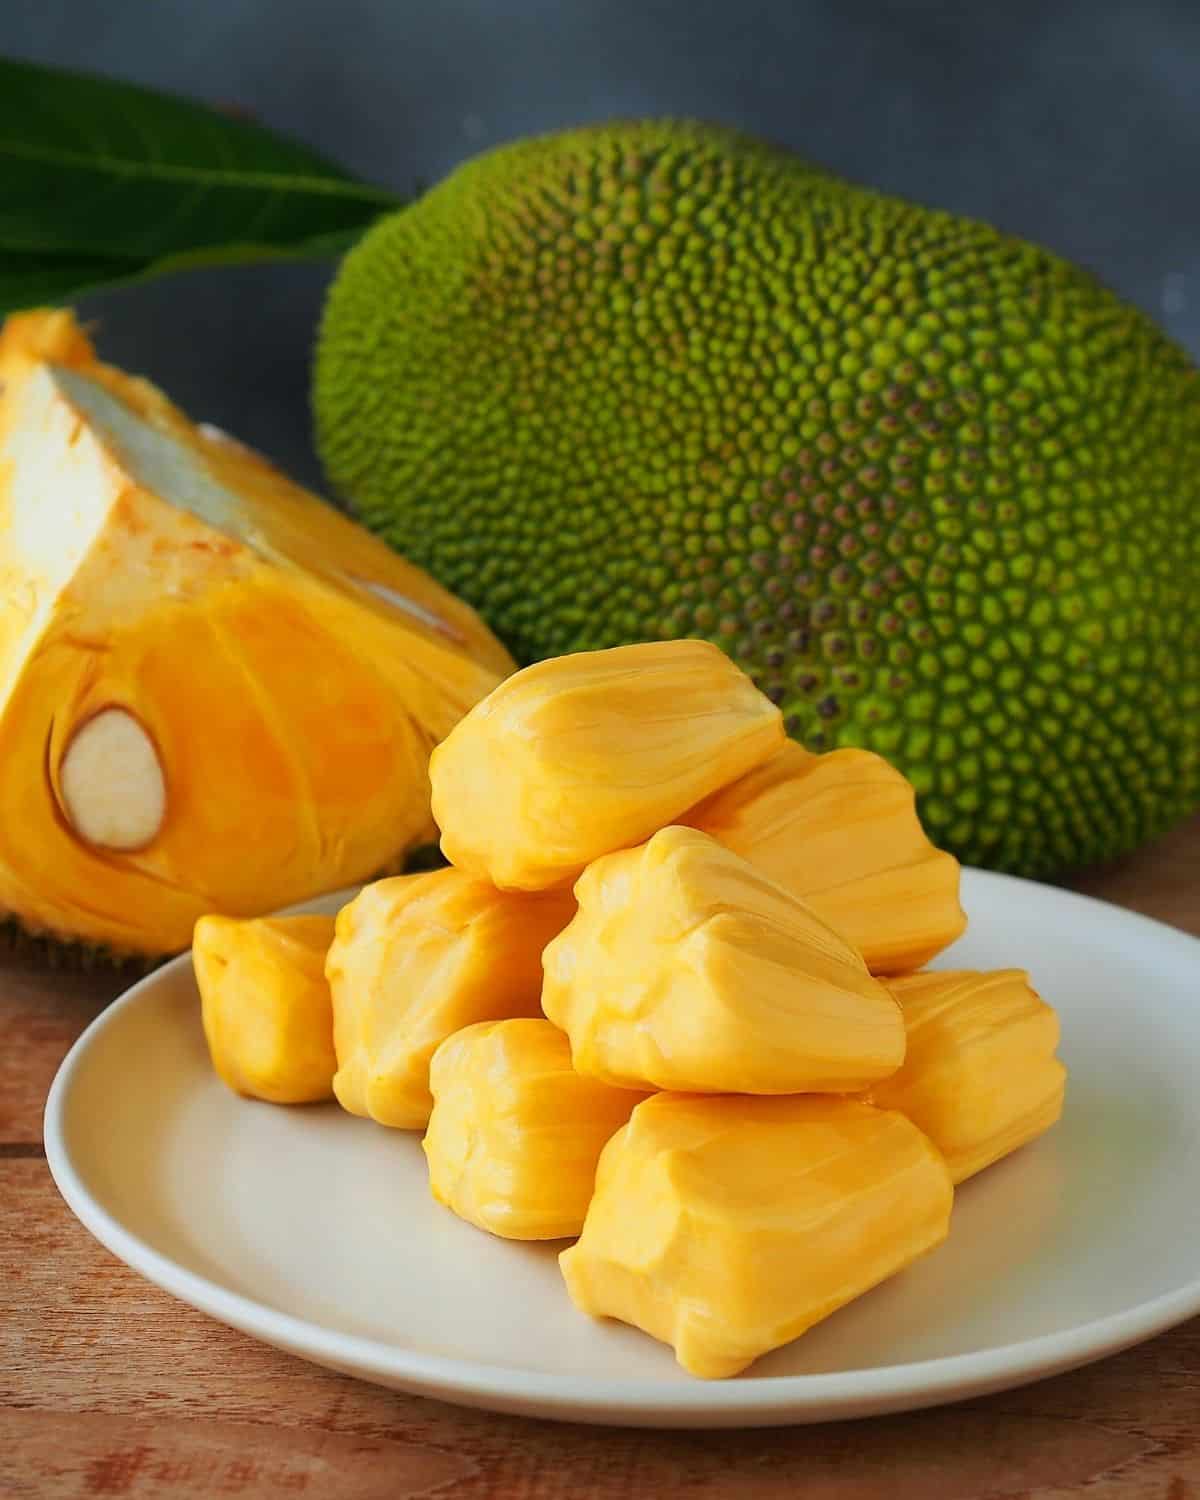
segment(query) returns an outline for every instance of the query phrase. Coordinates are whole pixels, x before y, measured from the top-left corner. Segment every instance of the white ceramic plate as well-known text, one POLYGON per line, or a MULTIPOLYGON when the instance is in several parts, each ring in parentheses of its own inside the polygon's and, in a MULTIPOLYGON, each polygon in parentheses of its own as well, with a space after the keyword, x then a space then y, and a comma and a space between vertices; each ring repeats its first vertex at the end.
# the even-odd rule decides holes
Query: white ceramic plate
POLYGON ((1013 1386, 1114 1353, 1200 1311, 1200 942, 1159 924, 1071 893, 969 870, 963 891, 972 929, 942 963, 983 968, 1022 964, 1062 1016, 1069 1081, 1065 1118, 1051 1133, 961 1188, 947 1244, 736 1380, 703 1383, 681 1372, 668 1349, 626 1326, 588 1321, 568 1303, 551 1247, 504 1243, 473 1229, 430 1200, 418 1136, 385 1130, 329 1107, 279 1108, 234 1097, 208 1066, 190 960, 185 956, 144 979, 95 1021, 65 1059, 48 1098, 44 1128, 51 1171, 69 1206, 104 1245, 151 1281, 218 1319, 302 1357, 390 1386, 480 1407, 578 1421, 702 1427, 806 1422, 910 1409, 1013 1386))

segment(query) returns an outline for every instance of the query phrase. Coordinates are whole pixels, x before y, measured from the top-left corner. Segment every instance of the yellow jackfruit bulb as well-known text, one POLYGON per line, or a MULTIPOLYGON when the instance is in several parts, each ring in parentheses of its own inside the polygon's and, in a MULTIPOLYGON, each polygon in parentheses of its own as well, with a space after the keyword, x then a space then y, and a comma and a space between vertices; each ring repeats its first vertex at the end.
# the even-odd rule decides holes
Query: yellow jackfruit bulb
POLYGON ((334 919, 318 915, 242 920, 206 915, 196 923, 192 957, 202 1008, 202 1021, 214 1068, 223 1081, 237 1093, 279 1104, 314 1102, 331 1098, 335 1064, 331 994, 324 972, 326 954, 334 934, 334 919))
POLYGON ((187 947, 196 918, 209 912, 252 917, 381 872, 410 845, 432 836, 427 768, 430 749, 513 665, 473 612, 344 516, 286 479, 250 450, 190 421, 151 385, 97 362, 92 346, 66 311, 12 316, 0 333, 0 807, 0 908, 30 930, 123 952, 158 954, 187 947))
POLYGON ((436 1049, 429 1074, 434 1104, 424 1142, 433 1197, 475 1226, 505 1238, 535 1240, 578 1236, 593 1192, 597 1164, 602 1148, 645 1095, 584 1078, 573 1069, 566 1037, 545 1018, 520 1018, 473 1024, 455 1033, 436 1049))
POLYGON ((578 913, 544 951, 543 1011, 569 1036, 577 1070, 614 1085, 696 1092, 775 1094, 852 1091, 895 1072, 904 1058, 904 1026, 899 1004, 869 972, 856 950, 806 906, 743 859, 698 830, 675 826, 657 832, 645 845, 594 860, 575 885, 578 913))
POLYGON ((706 1379, 735 1375, 764 1353, 792 1341, 817 1322, 937 1246, 946 1237, 954 1193, 944 1161, 928 1139, 905 1117, 852 1100, 807 1096, 773 1099, 658 1094, 639 1105, 601 1153, 593 1197, 579 1241, 558 1258, 570 1296, 583 1312, 622 1320, 673 1346, 682 1368, 706 1379))
POLYGON ((717 647, 700 640, 678 640, 581 653, 539 662, 509 678, 471 711, 434 752, 431 765, 434 816, 442 832, 442 850, 451 863, 506 888, 536 890, 572 881, 593 858, 641 842, 707 795, 773 754, 785 740, 780 712, 717 647))
POLYGON ((454 868, 392 878, 370 884, 339 913, 325 968, 332 990, 338 1071, 334 1079, 335 1096, 346 1110, 395 1128, 422 1129, 427 1124, 433 1102, 429 1086, 430 1061, 439 1044, 473 1022, 539 1014, 542 950, 575 911, 569 893, 532 896, 503 892, 454 868))
POLYGON ((682 821, 708 832, 804 901, 860 950, 872 973, 895 974, 919 968, 961 935, 967 923, 959 901, 959 861, 931 844, 918 818, 912 784, 883 758, 868 751, 847 748, 816 756, 791 742, 774 757, 698 805, 682 821))
POLYGON ((1057 1015, 1036 993, 1024 972, 1014 969, 989 972, 952 971, 911 974, 887 982, 902 1008, 907 1034, 907 1054, 901 1070, 869 1091, 871 1103, 902 1112, 924 1131, 943 1154, 957 1184, 1043 1133, 1060 1118, 1064 1102, 1066 1070, 1055 1054, 1061 1032, 1057 1015))

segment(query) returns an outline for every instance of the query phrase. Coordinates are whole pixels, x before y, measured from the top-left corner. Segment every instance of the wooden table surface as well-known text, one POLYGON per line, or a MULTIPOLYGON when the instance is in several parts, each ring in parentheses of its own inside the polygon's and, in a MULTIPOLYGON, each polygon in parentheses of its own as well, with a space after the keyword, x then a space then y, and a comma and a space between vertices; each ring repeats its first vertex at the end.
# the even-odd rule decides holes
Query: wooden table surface
MULTIPOLYGON (((52 1187, 41 1144, 41 1114, 47 1087, 67 1047, 120 987, 111 976, 52 973, 12 958, 0 964, 0 1498, 87 1496, 328 1497, 339 1500, 626 1500, 630 1497, 755 1500, 982 1500, 1034 1496, 1041 1500, 1200 1500, 1200 1318, 1102 1363, 1025 1388, 941 1410, 856 1423, 740 1432, 658 1432, 574 1427, 470 1411, 369 1386, 284 1356, 174 1301, 117 1262, 73 1218, 52 1187)), ((1200 934, 1200 818, 1125 864, 1074 883, 1081 888, 1200 934)))

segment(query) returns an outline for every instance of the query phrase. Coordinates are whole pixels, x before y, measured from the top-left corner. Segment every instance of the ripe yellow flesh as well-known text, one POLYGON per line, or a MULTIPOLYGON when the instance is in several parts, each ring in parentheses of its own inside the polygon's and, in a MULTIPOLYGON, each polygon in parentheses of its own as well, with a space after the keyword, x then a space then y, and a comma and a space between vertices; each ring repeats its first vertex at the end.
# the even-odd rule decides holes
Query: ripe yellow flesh
POLYGON ((1062 1114, 1067 1072, 1055 1055, 1060 1035, 1058 1016, 1033 990, 1024 971, 1012 969, 989 972, 952 971, 915 974, 889 981, 889 988, 901 1005, 907 1033, 907 1055, 898 1073, 871 1088, 867 1096, 875 1104, 904 1113, 930 1137, 943 1154, 957 1184, 1046 1131, 1062 1114))
POLYGON ((331 996, 324 974, 325 955, 334 935, 334 919, 316 915, 239 921, 209 914, 196 923, 192 961, 202 1001, 202 1020, 214 1067, 227 1086, 241 1094, 281 1104, 311 1102, 331 1098, 335 1066, 331 996))
POLYGON ((853 1091, 896 1070, 904 1056, 904 1027, 899 1007, 880 982, 871 977, 859 954, 812 911, 745 861, 695 829, 669 826, 640 847, 597 859, 574 886, 579 913, 544 952, 543 1011, 569 1035, 576 1069, 610 1084, 698 1092, 784 1093, 853 1091))
POLYGON ((432 746, 512 665, 472 612, 369 535, 237 444, 194 426, 153 387, 102 365, 67 313, 12 317, 0 335, 0 741, 0 906, 31 929, 137 952, 160 953, 187 946, 195 920, 206 912, 254 916, 376 873, 431 832, 427 762, 432 746), (110 776, 104 767, 136 763, 86 752, 89 724, 115 710, 125 715, 148 747, 136 777, 110 776), (162 782, 158 815, 146 779, 156 762, 162 782))
POLYGON ((421 1129, 427 1124, 433 1102, 429 1087, 430 1060, 439 1045, 456 1031, 478 1021, 539 1014, 542 949, 565 924, 575 908, 568 892, 539 897, 502 892, 451 867, 427 874, 395 877, 370 884, 339 913, 326 970, 332 989, 338 1071, 333 1085, 344 1109, 396 1128, 421 1129))
POLYGON ((659 1094, 639 1105, 601 1154, 594 1195, 579 1242, 559 1257, 569 1293, 582 1312, 626 1321, 674 1347, 679 1363, 692 1374, 711 1379, 736 1374, 761 1355, 785 1343, 939 1244, 947 1234, 953 1191, 945 1164, 930 1142, 903 1116, 848 1099, 708 1097, 659 1094))
POLYGON ((717 648, 704 641, 655 642, 543 661, 514 675, 474 708, 434 752, 431 767, 434 812, 446 856, 454 865, 507 888, 536 890, 570 882, 595 857, 641 842, 711 792, 772 755, 785 742, 780 712, 717 648))
POLYGON ((872 973, 895 974, 919 968, 961 935, 967 923, 959 901, 959 866, 955 857, 932 846, 917 817, 913 787, 900 772, 872 752, 848 749, 817 756, 791 743, 770 760, 707 799, 681 820, 711 834, 801 899, 860 950, 872 973))
POLYGON ((574 1071, 566 1038, 549 1020, 521 1018, 468 1025, 440 1045, 432 1060, 429 1079, 434 1102, 424 1143, 433 1197, 478 1227, 505 1238, 537 1240, 578 1236, 593 1192, 597 1161, 604 1146, 645 1094, 609 1087, 574 1071))

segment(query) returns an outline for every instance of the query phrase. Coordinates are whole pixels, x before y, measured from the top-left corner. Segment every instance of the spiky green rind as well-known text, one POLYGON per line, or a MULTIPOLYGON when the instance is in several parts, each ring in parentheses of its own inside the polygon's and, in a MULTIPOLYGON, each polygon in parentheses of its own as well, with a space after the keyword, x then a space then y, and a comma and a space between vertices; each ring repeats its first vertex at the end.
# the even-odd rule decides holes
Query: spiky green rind
POLYGON ((1057 257, 985 226, 842 184, 786 154, 720 129, 660 122, 585 129, 503 148, 468 163, 416 204, 376 227, 346 260, 327 305, 316 358, 315 409, 321 450, 334 484, 368 523, 476 606, 521 659, 660 636, 704 635, 727 649, 783 708, 790 732, 813 748, 864 744, 885 753, 916 782, 929 831, 966 860, 1040 876, 1121 854, 1170 824, 1200 799, 1200 383, 1194 366, 1143 317, 1057 257))
POLYGON ((128 974, 130 982, 157 967, 168 955, 152 955, 118 950, 72 937, 27 929, 14 917, 0 917, 0 957, 20 959, 31 964, 50 969, 81 972, 109 970, 128 974))

